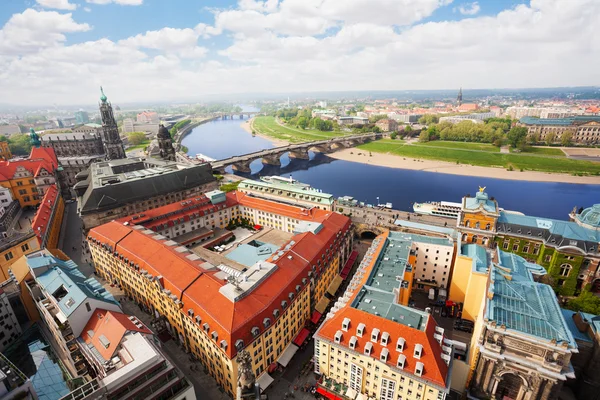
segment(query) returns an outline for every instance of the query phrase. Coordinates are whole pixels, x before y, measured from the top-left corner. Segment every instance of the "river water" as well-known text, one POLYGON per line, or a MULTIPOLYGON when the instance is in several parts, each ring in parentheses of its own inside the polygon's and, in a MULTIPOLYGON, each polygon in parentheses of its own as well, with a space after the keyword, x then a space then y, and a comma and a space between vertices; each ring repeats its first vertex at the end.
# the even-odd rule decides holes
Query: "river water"
MULTIPOLYGON (((489 194, 497 199, 501 207, 531 215, 549 218, 566 219, 573 207, 587 207, 600 201, 600 185, 517 181, 455 175, 380 167, 333 159, 324 155, 310 152, 310 160, 291 159, 286 155, 281 157, 282 167, 264 166, 259 159, 251 164, 252 173, 241 175, 253 178, 268 175, 292 175, 296 179, 337 197, 347 195, 370 204, 377 204, 377 196, 381 203, 392 202, 395 209, 410 211, 414 202, 439 201, 459 201, 466 194, 474 195, 479 186, 485 186, 489 194)), ((200 153, 216 159, 220 159, 274 147, 268 140, 251 135, 240 126, 244 122, 239 119, 213 121, 196 127, 183 140, 182 144, 188 147, 190 156, 200 153)))

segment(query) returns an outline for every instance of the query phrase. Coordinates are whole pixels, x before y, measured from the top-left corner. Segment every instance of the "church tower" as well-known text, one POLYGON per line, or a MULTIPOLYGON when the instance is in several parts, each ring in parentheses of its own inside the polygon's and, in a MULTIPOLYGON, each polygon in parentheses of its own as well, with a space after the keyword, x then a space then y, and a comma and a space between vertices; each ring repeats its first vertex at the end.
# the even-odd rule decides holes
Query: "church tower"
POLYGON ((459 91, 457 98, 458 107, 459 106, 462 104, 463 97, 462 92, 462 88, 460 88, 459 91))
POLYGON ((107 100, 107 99, 101 87, 100 109, 102 124, 102 140, 105 154, 107 160, 121 159, 126 158, 125 152, 122 141, 119 135, 118 127, 115 119, 113 113, 112 105, 107 100))
POLYGON ((157 138, 158 143, 160 150, 160 157, 165 160, 176 161, 175 150, 172 143, 172 139, 170 134, 168 130, 165 126, 161 124, 158 131, 157 138))

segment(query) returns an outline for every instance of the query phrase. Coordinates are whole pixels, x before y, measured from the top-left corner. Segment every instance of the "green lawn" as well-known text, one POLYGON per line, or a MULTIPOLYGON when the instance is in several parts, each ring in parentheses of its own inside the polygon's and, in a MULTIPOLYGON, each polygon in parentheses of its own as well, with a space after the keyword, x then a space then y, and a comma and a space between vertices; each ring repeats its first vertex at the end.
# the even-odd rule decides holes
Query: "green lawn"
POLYGON ((566 157, 565 153, 561 150, 559 148, 547 147, 527 147, 525 151, 523 151, 523 153, 534 154, 545 155, 562 157, 566 157))
POLYGON ((543 154, 537 155, 520 154, 514 153, 508 154, 496 152, 478 151, 450 148, 443 148, 420 144, 410 145, 398 144, 380 140, 360 145, 359 149, 373 152, 388 153, 404 157, 438 160, 471 165, 508 168, 512 166, 516 172, 521 169, 548 172, 589 175, 600 175, 600 163, 553 157, 544 157, 543 154))
POLYGON ((419 145, 422 145, 434 147, 439 147, 461 149, 476 150, 492 152, 500 152, 500 148, 488 143, 457 142, 449 141, 432 141, 425 143, 419 143, 419 145))
POLYGON ((273 116, 256 116, 253 121, 253 130, 258 133, 282 140, 294 143, 328 139, 343 135, 343 133, 338 131, 327 132, 310 129, 303 130, 299 128, 284 126, 278 124, 273 116))
POLYGON ((143 149, 150 144, 150 140, 145 140, 140 144, 131 146, 126 149, 126 152, 129 152, 138 149, 143 149))

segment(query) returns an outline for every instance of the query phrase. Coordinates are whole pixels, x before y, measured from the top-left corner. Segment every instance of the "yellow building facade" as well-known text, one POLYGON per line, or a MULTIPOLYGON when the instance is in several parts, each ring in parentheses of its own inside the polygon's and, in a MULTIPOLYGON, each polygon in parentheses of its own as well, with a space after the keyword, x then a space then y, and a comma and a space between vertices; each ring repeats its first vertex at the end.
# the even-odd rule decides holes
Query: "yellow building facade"
POLYGON ((472 321, 476 321, 484 295, 486 288, 488 275, 487 270, 490 261, 490 257, 485 248, 479 245, 471 244, 466 244, 461 246, 456 256, 449 294, 449 300, 459 303, 463 303, 462 318, 472 321))
POLYGON ((13 264, 15 262, 23 256, 39 250, 39 243, 32 231, 30 234, 23 237, 19 237, 15 239, 6 238, 0 248, 0 272, 1 270, 3 280, 8 279, 8 270, 13 264))
POLYGON ((10 150, 8 142, 4 141, 0 141, 0 159, 7 160, 11 159, 12 158, 12 154, 10 150))
POLYGON ((497 220, 499 216, 499 208, 495 199, 489 197, 485 191, 485 187, 481 187, 475 197, 464 197, 462 201, 462 205, 458 221, 458 229, 461 234, 462 243, 472 243, 490 247, 495 237, 497 220))

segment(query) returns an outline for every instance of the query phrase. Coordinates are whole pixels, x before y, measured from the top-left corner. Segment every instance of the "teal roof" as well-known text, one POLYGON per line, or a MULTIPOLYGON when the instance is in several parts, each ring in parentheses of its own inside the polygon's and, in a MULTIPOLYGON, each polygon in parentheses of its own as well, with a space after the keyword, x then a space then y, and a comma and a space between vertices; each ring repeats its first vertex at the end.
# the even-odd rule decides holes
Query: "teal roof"
POLYGON ((502 211, 498 219, 498 223, 504 223, 547 230, 552 234, 561 236, 568 239, 579 241, 585 241, 600 242, 600 232, 593 229, 583 227, 574 222, 550 219, 509 213, 502 211))
POLYGON ((576 124, 580 124, 595 121, 600 123, 600 116, 573 116, 575 117, 557 118, 544 118, 544 119, 533 117, 524 117, 520 119, 520 123, 527 125, 545 125, 564 126, 568 126, 576 124))
POLYGON ((57 303, 62 312, 68 317, 88 298, 93 298, 97 300, 118 304, 111 294, 105 290, 99 282, 93 278, 86 278, 79 270, 74 262, 70 261, 65 262, 54 257, 47 253, 37 252, 27 257, 27 262, 38 284, 48 293, 52 295, 58 290, 62 288, 66 293, 57 303))
POLYGON ((577 312, 565 309, 561 309, 562 314, 565 321, 575 340, 583 341, 588 342, 592 342, 592 338, 590 336, 587 332, 581 332, 577 327, 573 319, 573 317, 577 312))
POLYGON ((570 348, 576 348, 575 340, 563 316, 553 289, 548 285, 542 284, 534 281, 532 272, 541 272, 542 267, 527 262, 521 257, 498 250, 500 261, 498 265, 493 265, 490 278, 485 318, 490 321, 495 321, 498 326, 504 325, 507 329, 548 341, 567 342, 570 348))
POLYGON ((30 130, 30 142, 33 147, 38 147, 38 149, 41 145, 41 142, 39 137, 32 127, 30 130))
POLYGON ((479 191, 474 198, 470 197, 466 197, 464 204, 465 208, 472 210, 480 209, 478 208, 482 207, 486 211, 493 213, 497 212, 497 205, 494 200, 490 200, 486 192, 479 191))
POLYGON ((226 255, 226 258, 239 263, 248 267, 253 266, 257 262, 266 260, 280 248, 273 244, 254 241, 259 246, 257 247, 247 244, 242 244, 226 255))
POLYGON ((580 223, 588 225, 595 229, 600 229, 600 204, 594 204, 593 206, 585 209, 579 214, 575 215, 577 219, 580 223))
POLYGON ((466 244, 461 246, 461 255, 471 258, 473 261, 472 267, 472 271, 482 273, 487 273, 490 262, 487 252, 485 248, 479 245, 475 244, 466 244))
POLYGON ((353 307, 372 314, 379 315, 387 319, 423 330, 428 314, 411 308, 396 304, 394 291, 406 283, 402 278, 406 269, 413 267, 407 264, 413 242, 444 244, 451 246, 453 242, 448 239, 430 237, 419 235, 396 232, 390 232, 383 248, 377 256, 377 260, 370 272, 366 282, 354 300, 352 306, 353 307))

